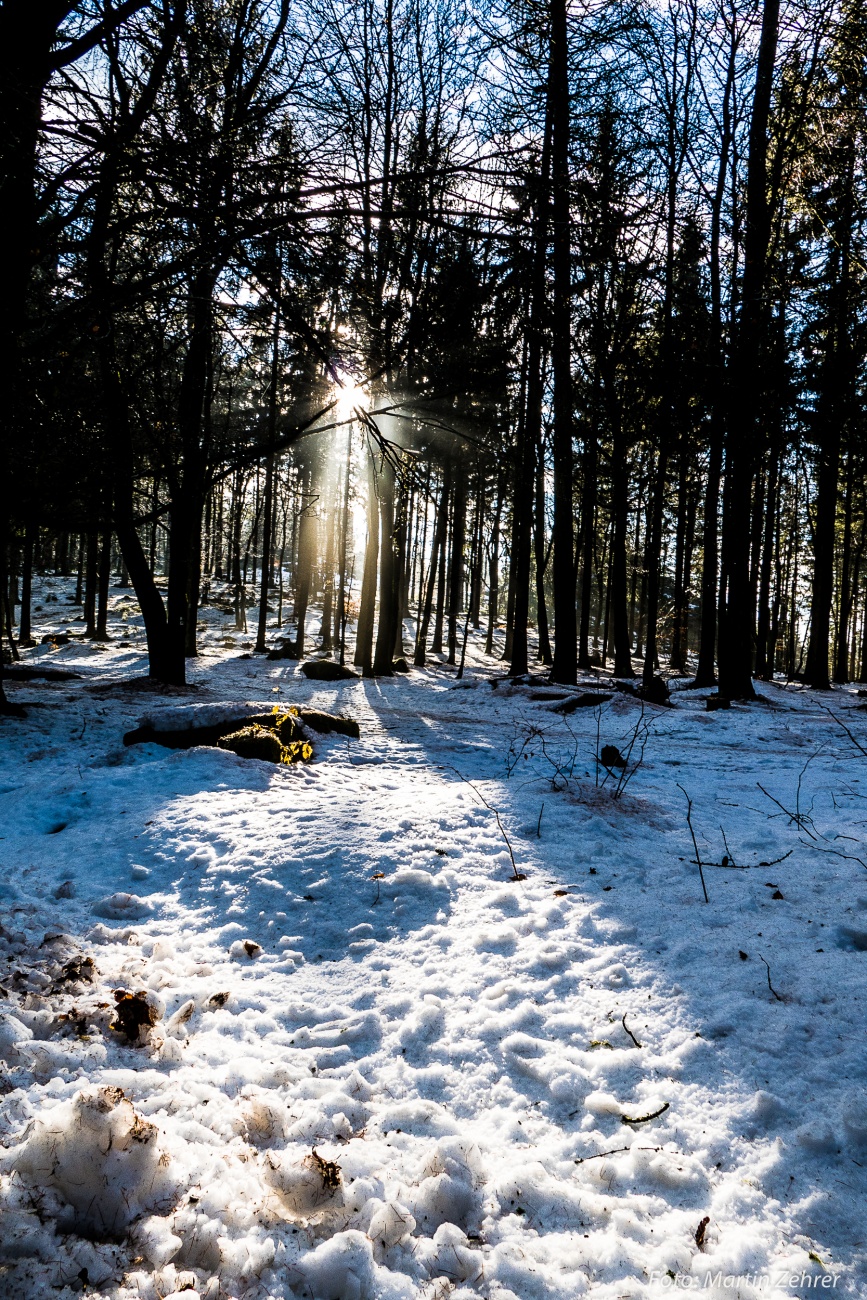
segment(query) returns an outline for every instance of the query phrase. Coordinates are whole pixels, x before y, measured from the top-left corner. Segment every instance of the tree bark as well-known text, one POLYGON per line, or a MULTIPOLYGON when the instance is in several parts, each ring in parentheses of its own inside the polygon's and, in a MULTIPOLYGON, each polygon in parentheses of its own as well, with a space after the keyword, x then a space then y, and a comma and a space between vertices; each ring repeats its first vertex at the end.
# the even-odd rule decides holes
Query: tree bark
POLYGON ((552 431, 554 516, 553 525, 553 607, 555 640, 551 680, 567 685, 577 682, 577 621, 575 587, 571 349, 571 271, 569 173, 570 110, 569 95, 567 0, 551 0, 550 85, 552 128, 552 199, 553 287, 552 325, 553 427, 552 431))
POLYGON ((362 674, 367 677, 373 675, 373 641, 379 545, 379 509, 377 495, 377 477, 373 451, 367 447, 367 534, 354 659, 354 664, 362 669, 362 674))
POLYGON ((763 340, 763 312, 770 219, 767 191, 768 128, 779 25, 779 0, 764 0, 761 32, 750 124, 746 195, 746 223, 741 303, 734 348, 728 374, 728 426, 726 448, 726 487, 723 524, 723 562, 724 578, 719 647, 719 691, 726 698, 754 699, 752 680, 754 623, 755 613, 750 600, 750 501, 757 452, 760 442, 756 413, 761 386, 759 354, 763 340))

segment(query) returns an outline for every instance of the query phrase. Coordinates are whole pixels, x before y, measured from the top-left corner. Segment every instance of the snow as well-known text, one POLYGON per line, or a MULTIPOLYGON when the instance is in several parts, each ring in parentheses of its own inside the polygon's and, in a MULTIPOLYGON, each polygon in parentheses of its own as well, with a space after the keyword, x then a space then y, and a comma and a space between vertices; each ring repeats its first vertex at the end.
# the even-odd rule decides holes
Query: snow
MULTIPOLYGON (((596 764, 597 740, 627 748, 642 706, 627 695, 564 715, 531 684, 489 683, 502 671, 471 635, 468 677, 459 684, 440 662, 395 679, 308 682, 291 662, 244 658, 243 636, 227 636, 214 613, 187 694, 153 697, 125 684, 144 669, 141 636, 128 597, 114 595, 114 630, 131 645, 38 647, 25 661, 74 668, 81 680, 10 685, 10 696, 31 706, 27 720, 0 722, 0 1059, 0 1295, 16 1300, 74 1296, 275 1300, 557 1300, 656 1297, 687 1289, 740 1297, 867 1294, 865 1258, 867 868, 864 844, 867 720, 852 689, 823 696, 779 683, 761 687, 763 703, 707 714, 704 693, 675 682, 674 708, 645 710, 651 730, 642 763, 620 796, 596 764), (361 723, 361 739, 315 735, 312 763, 278 768, 215 748, 123 747, 123 734, 147 722, 164 730, 270 710, 274 702, 344 713, 361 723), (160 1018, 135 1044, 113 1030, 116 989, 144 992, 160 1018), (689 796, 710 902, 705 904, 680 785, 689 796)), ((46 579, 41 590, 63 597, 63 581, 46 579)))

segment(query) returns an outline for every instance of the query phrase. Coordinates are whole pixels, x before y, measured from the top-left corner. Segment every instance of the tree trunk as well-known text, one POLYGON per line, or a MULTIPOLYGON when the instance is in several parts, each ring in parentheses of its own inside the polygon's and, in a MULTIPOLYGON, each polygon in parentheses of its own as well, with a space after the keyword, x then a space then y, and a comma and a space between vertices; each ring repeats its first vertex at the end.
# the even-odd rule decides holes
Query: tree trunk
POLYGON ((99 562, 98 537, 96 533, 87 534, 85 574, 84 609, 85 627, 83 635, 90 640, 96 636, 96 618, 99 562))
POLYGON ((352 427, 347 428, 347 442, 344 475, 342 511, 340 534, 339 567, 339 583, 335 625, 335 633, 339 643, 339 661, 342 667, 345 662, 345 637, 347 616, 346 611, 346 581, 347 547, 350 517, 350 475, 352 444, 352 427))
POLYGON ((729 419, 726 452, 726 486, 723 527, 723 561, 724 579, 719 648, 719 691, 726 698, 753 699, 755 694, 752 682, 754 613, 750 600, 750 500, 759 436, 756 414, 761 387, 760 358, 767 255, 770 233, 767 166, 768 128, 779 25, 779 0, 764 0, 762 25, 750 124, 746 195, 746 225, 740 314, 728 377, 729 419))
POLYGON ((279 289, 275 301, 272 337, 272 349, 268 412, 266 470, 265 479, 261 577, 259 607, 255 651, 264 654, 267 649, 267 620, 269 588, 272 571, 273 527, 275 461, 274 443, 276 435, 278 408, 280 322, 281 304, 279 289))
POLYGON ((379 510, 377 496, 377 480, 375 460, 372 450, 367 448, 367 534, 354 659, 355 665, 361 667, 364 677, 373 675, 373 641, 379 545, 379 510))
POLYGON ((21 613, 20 612, 18 643, 19 647, 30 647, 36 644, 32 636, 31 625, 31 612, 32 578, 34 550, 34 529, 32 523, 26 525, 22 562, 21 613))
POLYGON ((544 664, 550 666, 553 660, 550 643, 545 588, 545 577, 547 554, 545 531, 545 462, 543 445, 540 441, 537 447, 536 465, 534 538, 535 578, 538 639, 538 658, 544 664))
POLYGON ((98 574, 97 609, 96 625, 94 639, 100 641, 108 641, 109 637, 107 625, 109 588, 111 567, 111 552, 112 536, 110 528, 104 533, 99 557, 98 574))
POLYGON ((452 516, 452 529, 450 563, 448 610, 448 664, 456 664, 458 640, 458 619, 463 603, 465 528, 466 520, 466 487, 463 466, 458 465, 456 474, 452 516))
POLYGON ((388 456, 383 456, 379 479, 380 491, 379 613, 373 665, 374 676, 388 676, 393 674, 393 656, 399 613, 399 591, 397 587, 397 569, 395 539, 395 469, 388 456))
POLYGON ((570 106, 569 95, 567 0, 551 0, 550 90, 552 125, 552 187, 553 296, 552 319, 553 419, 552 439, 554 492, 553 548, 553 604, 555 640, 551 679, 564 685, 577 682, 577 621, 575 591, 571 355, 571 271, 569 181, 570 106))
POLYGON ((498 473, 496 489, 496 503, 490 541, 489 568, 488 617, 485 647, 485 655, 494 655, 494 633, 497 620, 499 597, 500 525, 504 485, 502 479, 502 475, 498 473))
POLYGON ((426 645, 433 606, 434 592, 438 579, 438 568, 445 544, 448 522, 452 475, 451 463, 447 462, 444 472, 440 495, 437 507, 428 576, 425 587, 424 602, 418 623, 414 655, 414 666, 424 667, 426 659, 426 645))

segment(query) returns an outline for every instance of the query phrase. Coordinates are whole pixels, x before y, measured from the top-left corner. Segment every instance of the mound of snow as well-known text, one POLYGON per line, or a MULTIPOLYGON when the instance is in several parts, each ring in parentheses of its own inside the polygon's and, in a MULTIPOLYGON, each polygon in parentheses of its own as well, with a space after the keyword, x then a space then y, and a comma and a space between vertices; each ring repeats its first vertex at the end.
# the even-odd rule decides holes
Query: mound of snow
POLYGON ((141 1214, 156 1210, 167 1212, 178 1194, 168 1155, 160 1148, 158 1128, 138 1114, 125 1094, 116 1086, 85 1090, 36 1119, 24 1143, 9 1154, 20 1177, 36 1188, 52 1188, 72 1210, 72 1225, 79 1234, 103 1239, 117 1237, 141 1214))
POLYGON ((432 1234, 444 1223, 454 1224, 466 1231, 478 1231, 482 1209, 480 1156, 477 1148, 473 1143, 452 1138, 441 1140, 422 1169, 422 1178, 407 1202, 421 1233, 432 1234))
POLYGON ((119 920, 130 920, 141 919, 153 913, 153 903, 133 893, 120 892, 105 897, 94 903, 92 910, 95 915, 108 919, 119 920))

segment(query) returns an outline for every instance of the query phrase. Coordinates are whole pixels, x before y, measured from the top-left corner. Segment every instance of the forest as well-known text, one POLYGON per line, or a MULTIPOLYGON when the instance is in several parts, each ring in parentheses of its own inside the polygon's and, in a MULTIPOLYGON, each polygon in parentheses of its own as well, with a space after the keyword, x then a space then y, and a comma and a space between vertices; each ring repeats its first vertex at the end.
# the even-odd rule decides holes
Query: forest
POLYGON ((468 628, 485 630, 487 650, 516 678, 540 663, 563 685, 591 666, 639 678, 647 699, 665 699, 670 671, 740 700, 777 673, 820 689, 867 676, 867 517, 862 406, 867 348, 864 7, 860 1, 663 0, 653 5, 522 0, 126 0, 121 4, 3 1, 0 90, 7 273, 0 311, 6 369, 0 499, 4 659, 31 644, 34 574, 72 575, 88 638, 104 639, 110 585, 130 586, 143 613, 151 677, 184 684, 201 609, 216 601, 265 650, 301 659, 314 648, 378 677, 442 653, 459 665, 468 628), (305 615, 322 610, 315 643, 305 615))
POLYGON ((0 206, 5 234, 0 459, 0 1300, 659 1300, 688 1291, 751 1300, 867 1297, 867 811, 867 0, 0 0, 0 206))

